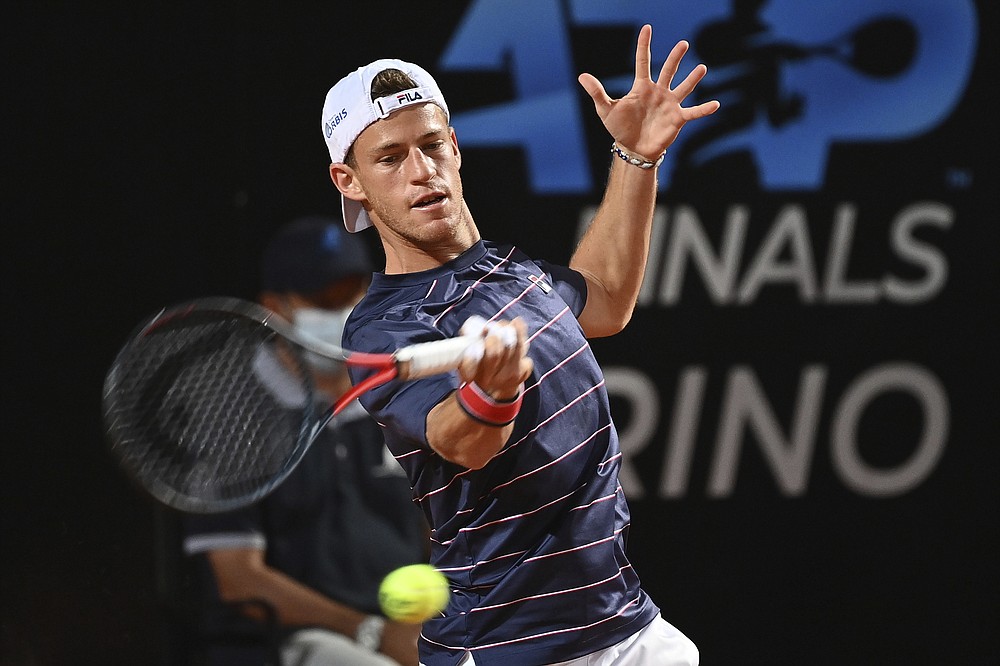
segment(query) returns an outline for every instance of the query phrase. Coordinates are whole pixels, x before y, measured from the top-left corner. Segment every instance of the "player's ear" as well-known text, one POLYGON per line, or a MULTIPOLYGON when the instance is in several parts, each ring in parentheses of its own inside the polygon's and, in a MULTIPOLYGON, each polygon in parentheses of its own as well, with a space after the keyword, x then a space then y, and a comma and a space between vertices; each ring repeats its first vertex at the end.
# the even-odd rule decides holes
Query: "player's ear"
POLYGON ((332 163, 329 168, 330 176, 333 183, 344 197, 357 201, 361 201, 366 198, 355 173, 351 167, 343 163, 332 163))
POLYGON ((462 159, 457 137, 457 135, 453 127, 449 127, 451 141, 456 158, 459 168, 461 167, 462 159))

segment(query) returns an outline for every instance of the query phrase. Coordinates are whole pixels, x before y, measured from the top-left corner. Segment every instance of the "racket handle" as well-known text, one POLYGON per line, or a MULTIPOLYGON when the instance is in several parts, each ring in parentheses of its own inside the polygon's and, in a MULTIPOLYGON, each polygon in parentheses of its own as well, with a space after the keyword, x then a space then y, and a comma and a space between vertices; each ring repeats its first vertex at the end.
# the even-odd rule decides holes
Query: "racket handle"
POLYGON ((444 373, 458 368, 463 361, 465 352, 472 343, 482 339, 481 335, 468 335, 448 339, 415 344, 400 349, 395 353, 400 379, 412 379, 444 373))

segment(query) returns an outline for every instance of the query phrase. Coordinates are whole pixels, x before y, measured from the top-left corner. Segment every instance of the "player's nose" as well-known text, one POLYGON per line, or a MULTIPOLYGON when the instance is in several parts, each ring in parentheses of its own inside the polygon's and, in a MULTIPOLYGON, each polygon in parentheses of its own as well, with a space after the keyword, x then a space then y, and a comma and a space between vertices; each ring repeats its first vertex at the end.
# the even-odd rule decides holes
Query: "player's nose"
POLYGON ((436 171, 433 159, 422 150, 418 148, 412 148, 406 161, 406 167, 408 171, 408 176, 411 182, 426 182, 436 171))

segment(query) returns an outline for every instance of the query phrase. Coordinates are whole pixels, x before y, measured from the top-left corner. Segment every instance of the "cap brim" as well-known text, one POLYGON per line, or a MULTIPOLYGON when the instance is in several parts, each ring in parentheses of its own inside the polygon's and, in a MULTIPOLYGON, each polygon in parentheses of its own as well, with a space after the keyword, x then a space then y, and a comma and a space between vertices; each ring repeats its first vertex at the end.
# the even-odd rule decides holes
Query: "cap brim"
POLYGON ((342 209, 345 227, 352 234, 372 226, 371 220, 360 202, 342 196, 342 209))

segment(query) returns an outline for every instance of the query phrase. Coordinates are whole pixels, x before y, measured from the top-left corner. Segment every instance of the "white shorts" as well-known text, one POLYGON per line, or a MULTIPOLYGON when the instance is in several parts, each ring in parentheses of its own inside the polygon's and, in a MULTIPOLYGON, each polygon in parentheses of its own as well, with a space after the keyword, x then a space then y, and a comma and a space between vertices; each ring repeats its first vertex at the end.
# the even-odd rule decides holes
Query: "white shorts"
MULTIPOLYGON (((658 615, 650 624, 617 644, 590 654, 570 660, 555 663, 548 666, 699 666, 699 652, 694 643, 680 631, 658 615)), ((467 653, 458 666, 476 666, 472 653, 467 653)))

